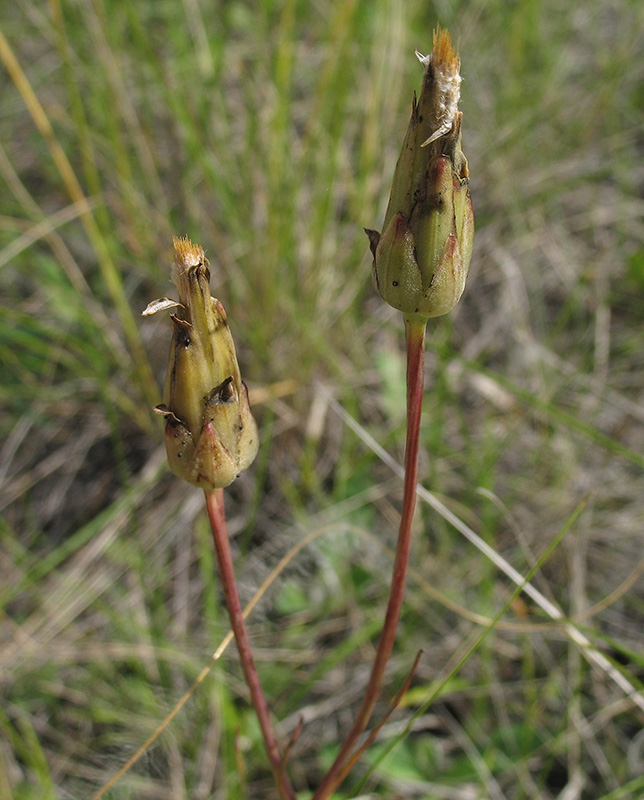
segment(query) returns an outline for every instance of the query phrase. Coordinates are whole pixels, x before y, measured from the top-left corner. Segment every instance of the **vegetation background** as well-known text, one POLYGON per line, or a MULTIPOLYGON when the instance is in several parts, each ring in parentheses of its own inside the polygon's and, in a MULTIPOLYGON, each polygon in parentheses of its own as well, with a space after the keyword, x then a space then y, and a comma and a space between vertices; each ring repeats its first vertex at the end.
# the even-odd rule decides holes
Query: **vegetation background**
MULTIPOLYGON (((139 318, 149 300, 170 293, 169 270, 171 235, 186 234, 207 248, 215 293, 227 308, 263 438, 258 461, 226 494, 242 598, 248 601, 276 564, 308 535, 316 535, 274 579, 249 621, 262 679, 284 742, 303 715, 304 727, 291 758, 292 778, 305 799, 331 759, 361 695, 385 603, 402 483, 371 447, 367 434, 401 462, 405 425, 402 321, 370 288, 371 261, 362 227, 380 227, 412 97, 423 74, 412 50, 428 51, 437 21, 459 42, 463 65, 464 146, 471 170, 478 236, 465 297, 450 318, 430 322, 421 462, 422 484, 524 576, 583 502, 582 511, 532 582, 638 690, 643 676, 644 406, 644 4, 636 0, 515 0, 319 0, 315 1, 26 0, 2 4, 0 48, 0 287, 0 506, 0 799, 91 798, 150 735, 199 674, 228 630, 201 495, 167 473, 160 422, 150 413, 159 396, 169 338, 168 320, 139 318)), ((510 598, 514 584, 430 505, 420 502, 407 598, 380 718, 421 648, 425 649, 410 691, 338 798, 612 800, 644 797, 643 711, 540 606, 522 594, 458 672, 453 666, 510 598), (450 676, 429 706, 432 681, 450 676)), ((270 773, 232 646, 151 748, 104 796, 111 798, 270 798, 270 773)))

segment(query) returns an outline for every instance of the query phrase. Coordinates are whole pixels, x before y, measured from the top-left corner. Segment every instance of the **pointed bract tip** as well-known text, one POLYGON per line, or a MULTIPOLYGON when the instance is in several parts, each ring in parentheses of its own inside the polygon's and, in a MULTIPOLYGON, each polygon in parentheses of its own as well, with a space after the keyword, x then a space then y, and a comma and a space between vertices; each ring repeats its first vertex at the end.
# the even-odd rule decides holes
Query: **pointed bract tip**
POLYGON ((426 69, 429 65, 431 61, 431 54, 424 55, 416 49, 415 54, 422 65, 426 69))
POLYGON ((364 228, 364 233, 368 236, 370 244, 370 249, 375 259, 377 247, 380 241, 381 235, 378 231, 371 229, 364 228))

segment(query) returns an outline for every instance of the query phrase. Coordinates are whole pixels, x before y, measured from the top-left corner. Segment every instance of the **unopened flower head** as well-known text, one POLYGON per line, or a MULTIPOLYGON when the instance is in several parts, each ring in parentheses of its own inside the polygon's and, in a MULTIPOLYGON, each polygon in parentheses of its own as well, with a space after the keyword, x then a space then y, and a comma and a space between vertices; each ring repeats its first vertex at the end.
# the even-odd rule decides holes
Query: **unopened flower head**
POLYGON ((416 52, 425 69, 420 98, 414 96, 410 122, 396 167, 382 234, 367 229, 374 260, 373 275, 375 288, 385 300, 408 316, 424 319, 448 313, 456 304, 463 292, 473 246, 474 222, 469 186, 469 170, 461 145, 462 112, 458 110, 461 82, 459 57, 455 52, 448 32, 439 28, 435 31, 432 53, 426 57, 416 52))
POLYGON ((171 315, 173 333, 164 391, 164 402, 154 410, 166 418, 166 446, 169 464, 174 473, 193 484, 208 491, 227 486, 251 464, 257 452, 259 441, 256 424, 250 410, 246 386, 242 382, 233 342, 223 305, 210 295, 209 265, 202 248, 186 238, 174 238, 173 278, 179 295, 179 302, 163 298, 152 302, 142 314, 149 315, 168 308, 176 309, 171 315))

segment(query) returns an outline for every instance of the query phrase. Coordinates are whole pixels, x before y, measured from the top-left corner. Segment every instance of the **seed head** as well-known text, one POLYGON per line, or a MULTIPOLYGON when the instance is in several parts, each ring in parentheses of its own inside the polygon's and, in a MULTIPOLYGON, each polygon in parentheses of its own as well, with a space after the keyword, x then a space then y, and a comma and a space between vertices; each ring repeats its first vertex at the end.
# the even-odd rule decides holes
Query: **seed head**
POLYGON ((382 234, 367 229, 374 260, 373 271, 374 285, 383 298, 406 315, 423 319, 448 313, 459 300, 464 288, 473 246, 474 222, 469 186, 469 170, 461 145, 462 112, 457 109, 460 96, 460 60, 453 48, 448 31, 436 28, 432 52, 427 57, 416 52, 425 69, 420 98, 414 97, 409 125, 396 167, 382 234))
POLYGON ((147 316, 163 309, 176 308, 170 315, 172 326, 172 340, 164 390, 164 402, 154 410, 166 418, 166 447, 170 468, 179 476, 196 486, 208 491, 227 486, 254 460, 259 442, 257 428, 249 407, 247 388, 241 379, 233 341, 223 305, 210 295, 210 277, 209 264, 202 247, 195 245, 187 238, 174 238, 173 278, 179 295, 179 302, 163 298, 152 302, 142 314, 147 316))

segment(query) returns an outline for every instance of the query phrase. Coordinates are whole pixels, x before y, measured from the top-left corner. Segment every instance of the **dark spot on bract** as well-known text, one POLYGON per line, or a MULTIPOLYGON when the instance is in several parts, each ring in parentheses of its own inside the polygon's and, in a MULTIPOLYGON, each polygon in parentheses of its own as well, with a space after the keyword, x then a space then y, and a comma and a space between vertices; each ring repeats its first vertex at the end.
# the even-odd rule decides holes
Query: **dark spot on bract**
POLYGON ((218 404, 223 404, 233 402, 237 397, 232 376, 227 378, 220 384, 212 389, 209 395, 205 398, 207 403, 218 404))
POLYGON ((394 287, 398 286, 398 281, 393 281, 392 284, 394 287))

